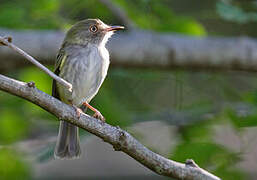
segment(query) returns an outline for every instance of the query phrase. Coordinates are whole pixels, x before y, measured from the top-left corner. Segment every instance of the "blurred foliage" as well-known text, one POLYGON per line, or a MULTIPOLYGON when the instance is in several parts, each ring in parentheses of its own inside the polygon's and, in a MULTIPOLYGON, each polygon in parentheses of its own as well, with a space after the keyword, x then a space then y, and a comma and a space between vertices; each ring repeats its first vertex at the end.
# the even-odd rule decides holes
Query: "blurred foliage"
POLYGON ((12 143, 23 138, 24 138, 25 134, 27 134, 28 130, 28 122, 26 121, 21 120, 20 116, 14 110, 10 109, 4 109, 6 110, 2 110, 1 114, 0 129, 0 140, 1 144, 10 143, 12 143))
MULTIPOLYGON (((35 82, 35 83, 38 88, 46 93, 51 94, 51 89, 52 79, 45 73, 37 68, 33 67, 27 67, 29 68, 25 68, 20 71, 19 72, 19 78, 26 82, 31 82, 31 81, 35 82)), ((51 119, 52 115, 44 113, 40 107, 33 104, 27 101, 25 102, 24 103, 24 108, 29 109, 28 113, 27 111, 28 116, 33 117, 35 117, 45 119, 51 119)), ((52 68, 47 67, 50 69, 52 68)))
POLYGON ((211 129, 212 126, 217 119, 216 118, 212 120, 207 122, 202 122, 195 123, 191 125, 185 126, 180 127, 179 131, 181 135, 182 139, 170 156, 170 158, 181 162, 185 161, 185 159, 192 159, 201 167, 209 168, 213 173, 222 179, 231 180, 242 180, 247 177, 245 173, 241 170, 235 166, 240 160, 240 154, 235 153, 216 143, 212 140, 213 133, 211 129))
MULTIPOLYGON (((92 0, 84 1, 76 0, 72 1, 68 0, 26 0, 22 1, 16 0, 8 1, 6 0, 1 2, 0 12, 0 26, 9 28, 24 29, 54 29, 67 28, 77 20, 85 19, 86 17, 99 18, 108 23, 113 23, 118 21, 116 17, 101 3, 97 0, 92 0)), ((128 1, 124 0, 115 0, 114 2, 121 6, 138 26, 144 29, 152 29, 158 31, 183 33, 184 34, 201 36, 206 34, 203 26, 192 18, 183 16, 178 16, 174 14, 169 6, 169 1, 165 0, 161 1, 151 0, 128 1)))
POLYGON ((43 148, 42 149, 37 155, 36 154, 37 160, 38 162, 43 163, 53 159, 54 155, 54 152, 55 144, 49 144, 47 147, 43 148))
POLYGON ((5 180, 27 180, 31 179, 31 176, 30 171, 28 166, 22 159, 18 154, 17 152, 7 149, 3 148, 1 149, 0 150, 0 179, 5 180))
POLYGON ((92 100, 92 104, 99 109, 101 109, 101 113, 104 114, 105 118, 109 120, 108 123, 115 126, 125 127, 126 126, 131 125, 132 121, 131 122, 131 117, 130 113, 126 110, 126 106, 122 103, 119 101, 118 96, 115 95, 112 90, 112 87, 109 86, 111 80, 106 80, 106 81, 99 92, 97 96, 92 100))
POLYGON ((76 21, 84 19, 87 17, 88 18, 98 18, 102 20, 107 23, 112 23, 117 22, 117 18, 113 16, 111 12, 101 3, 97 0, 90 0, 86 1, 76 0, 73 1, 69 0, 63 0, 61 4, 60 10, 60 14, 69 22, 73 23, 76 21), (73 7, 72 9, 69 7, 73 7))
POLYGON ((247 6, 247 7, 242 6, 240 2, 236 1, 228 0, 223 0, 218 2, 217 3, 217 11, 220 16, 225 19, 231 21, 239 23, 247 23, 253 21, 257 22, 257 11, 256 13, 257 7, 256 2, 253 1, 249 3, 248 1, 247 6), (250 6, 252 10, 248 10, 250 6))
POLYGON ((25 1, 15 0, 9 1, 5 0, 7 1, 1 1, 0 12, 0 26, 3 27, 21 29, 27 29, 31 28, 38 29, 49 29, 61 27, 63 22, 61 16, 58 15, 59 5, 60 7, 60 1, 56 0, 23 0, 25 1))
POLYGON ((169 1, 167 0, 158 1, 154 0, 132 0, 128 1, 124 0, 115 0, 115 2, 125 9, 131 19, 140 27, 144 29, 152 29, 157 31, 172 32, 176 32, 184 34, 194 35, 201 36, 206 34, 206 33, 202 25, 193 19, 189 17, 178 16, 173 13, 169 5, 169 1))
POLYGON ((235 110, 231 109, 228 109, 226 112, 227 116, 231 121, 234 126, 238 128, 249 127, 253 127, 257 126, 257 113, 256 109, 255 112, 247 115, 242 115, 238 114, 235 110))
POLYGON ((20 99, 11 96, 5 93, 0 92, 0 103, 1 101, 0 108, 1 119, 0 124, 0 140, 1 144, 7 144, 15 142, 15 141, 23 139, 28 133, 29 122, 27 121, 26 120, 26 116, 25 116, 21 107, 23 107, 24 101, 20 99))

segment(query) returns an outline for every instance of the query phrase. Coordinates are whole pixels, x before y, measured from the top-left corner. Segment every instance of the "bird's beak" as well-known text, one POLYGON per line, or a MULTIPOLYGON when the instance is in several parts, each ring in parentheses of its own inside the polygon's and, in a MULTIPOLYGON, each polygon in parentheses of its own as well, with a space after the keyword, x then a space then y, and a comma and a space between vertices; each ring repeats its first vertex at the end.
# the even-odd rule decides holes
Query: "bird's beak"
POLYGON ((125 28, 122 26, 110 26, 105 29, 107 31, 113 31, 122 30, 125 28))

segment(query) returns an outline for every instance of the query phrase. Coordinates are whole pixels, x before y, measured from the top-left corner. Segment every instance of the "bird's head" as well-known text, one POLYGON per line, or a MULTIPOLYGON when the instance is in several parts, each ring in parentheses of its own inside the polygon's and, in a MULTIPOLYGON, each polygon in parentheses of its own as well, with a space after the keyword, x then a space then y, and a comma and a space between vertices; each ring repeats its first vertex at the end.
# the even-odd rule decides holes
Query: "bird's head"
POLYGON ((110 36, 112 35, 114 31, 124 29, 124 27, 122 26, 111 26, 107 25, 100 20, 98 19, 87 19, 78 22, 71 27, 66 36, 65 41, 69 43, 74 44, 84 45, 90 43, 96 45, 105 45, 105 44, 110 36))

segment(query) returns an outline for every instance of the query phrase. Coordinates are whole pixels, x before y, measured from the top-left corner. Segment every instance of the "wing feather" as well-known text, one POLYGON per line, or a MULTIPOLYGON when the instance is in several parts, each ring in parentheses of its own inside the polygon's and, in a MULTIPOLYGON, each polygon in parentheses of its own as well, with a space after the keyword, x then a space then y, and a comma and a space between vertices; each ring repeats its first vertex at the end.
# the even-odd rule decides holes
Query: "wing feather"
MULTIPOLYGON (((65 51, 64 52, 63 48, 61 49, 60 50, 57 56, 56 61, 54 73, 59 76, 62 65, 63 65, 66 58, 65 51)), ((59 92, 58 92, 56 80, 53 80, 52 87, 52 96, 58 99, 60 99, 59 92)))

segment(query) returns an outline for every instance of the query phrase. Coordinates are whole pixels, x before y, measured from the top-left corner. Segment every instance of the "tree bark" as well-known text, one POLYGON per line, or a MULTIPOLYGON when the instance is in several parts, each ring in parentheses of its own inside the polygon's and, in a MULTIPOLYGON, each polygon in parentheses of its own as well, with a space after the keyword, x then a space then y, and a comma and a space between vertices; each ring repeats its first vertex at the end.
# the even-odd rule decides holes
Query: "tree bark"
POLYGON ((47 111, 51 113, 60 119, 64 120, 73 124, 99 137, 113 146, 115 150, 124 152, 145 166, 158 174, 183 180, 219 180, 219 178, 198 167, 192 160, 187 160, 185 164, 179 163, 165 158, 151 151, 139 142, 128 133, 118 127, 115 127, 101 121, 93 118, 85 114, 82 114, 79 119, 78 119, 74 108, 37 89, 34 83, 31 82, 29 83, 22 82, 0 75, 0 89, 14 95, 18 96, 31 102, 41 107, 47 111))
MULTIPOLYGON (((147 67, 154 68, 163 68, 167 69, 178 68, 193 70, 236 70, 253 72, 257 72, 257 40, 244 37, 233 37, 229 38, 219 37, 208 37, 204 38, 185 36, 166 33, 156 33, 148 31, 133 30, 128 32, 120 33, 112 37, 106 47, 110 50, 111 64, 115 66, 130 67, 138 67, 143 68, 147 67)), ((4 29, 0 29, 0 36, 5 36, 9 35, 13 37, 13 42, 27 52, 45 64, 54 64, 56 54, 64 37, 64 33, 56 31, 15 31, 4 29)), ((29 64, 28 62, 23 61, 21 56, 13 53, 10 49, 4 47, 0 47, 0 58, 1 62, 0 71, 6 71, 16 67, 29 64)))

